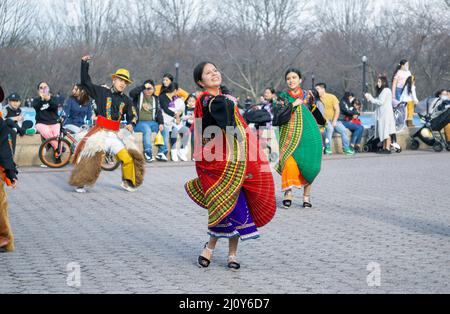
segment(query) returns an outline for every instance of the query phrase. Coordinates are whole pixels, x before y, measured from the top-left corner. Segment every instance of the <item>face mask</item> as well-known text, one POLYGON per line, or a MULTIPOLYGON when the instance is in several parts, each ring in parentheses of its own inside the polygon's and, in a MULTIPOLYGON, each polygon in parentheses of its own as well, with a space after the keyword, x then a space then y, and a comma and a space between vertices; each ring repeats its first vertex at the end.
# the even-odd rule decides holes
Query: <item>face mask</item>
POLYGON ((450 99, 449 96, 443 96, 442 95, 441 100, 446 101, 450 99))

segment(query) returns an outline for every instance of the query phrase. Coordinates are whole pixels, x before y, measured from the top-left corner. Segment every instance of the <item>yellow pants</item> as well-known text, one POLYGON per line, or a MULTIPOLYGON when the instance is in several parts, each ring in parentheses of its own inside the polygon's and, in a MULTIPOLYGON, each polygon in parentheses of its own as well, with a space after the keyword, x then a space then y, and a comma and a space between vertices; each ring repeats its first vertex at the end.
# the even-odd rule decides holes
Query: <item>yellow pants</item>
POLYGON ((450 142, 450 124, 447 124, 447 125, 444 129, 446 141, 449 142, 450 142))
POLYGON ((411 101, 407 103, 407 119, 405 120, 409 120, 412 121, 414 116, 414 113, 415 105, 413 101, 411 101))
POLYGON ((286 162, 285 166, 282 173, 282 191, 286 191, 291 189, 295 187, 297 188, 301 188, 308 184, 308 183, 304 178, 301 173, 298 167, 297 163, 293 157, 291 156, 286 162))
POLYGON ((2 180, 0 183, 0 243, 9 243, 5 247, 6 251, 10 252, 14 251, 14 240, 10 225, 8 212, 7 197, 4 186, 4 182, 2 180))
POLYGON ((133 186, 136 186, 136 178, 135 167, 133 159, 127 150, 128 149, 122 149, 116 156, 122 163, 122 176, 123 180, 127 180, 133 184, 133 186))

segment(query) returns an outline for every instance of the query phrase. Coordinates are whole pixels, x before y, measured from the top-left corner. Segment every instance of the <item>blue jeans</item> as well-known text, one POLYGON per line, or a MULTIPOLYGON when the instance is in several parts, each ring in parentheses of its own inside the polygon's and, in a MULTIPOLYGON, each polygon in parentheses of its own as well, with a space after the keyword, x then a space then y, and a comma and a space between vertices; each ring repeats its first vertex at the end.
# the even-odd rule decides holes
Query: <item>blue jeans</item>
POLYGON ((364 130, 364 126, 352 123, 353 122, 347 121, 342 121, 342 124, 348 129, 352 132, 352 136, 351 143, 353 145, 360 145, 362 138, 364 130))
MULTIPOLYGON (((152 155, 152 144, 151 139, 152 133, 158 133, 159 131, 159 126, 157 122, 153 121, 142 121, 137 124, 137 125, 134 132, 143 133, 143 136, 144 150, 147 154, 152 155)), ((164 145, 158 147, 158 152, 161 153, 165 154, 168 152, 167 147, 164 142, 164 145)), ((165 137, 165 130, 163 130, 162 133, 163 137, 165 137)))
POLYGON ((399 101, 401 97, 403 90, 403 88, 396 88, 396 93, 395 98, 399 101))
POLYGON ((170 138, 171 148, 171 149, 175 149, 178 138, 179 133, 180 134, 182 138, 182 141, 181 148, 186 148, 188 145, 189 141, 190 129, 184 126, 179 130, 178 130, 175 128, 172 129, 170 138))
POLYGON ((346 129, 343 124, 339 121, 336 123, 336 127, 335 128, 333 127, 331 122, 327 121, 326 132, 326 137, 328 141, 328 142, 327 146, 331 146, 333 133, 336 132, 341 135, 343 148, 346 149, 344 150, 349 149, 349 141, 348 137, 346 133, 346 129))

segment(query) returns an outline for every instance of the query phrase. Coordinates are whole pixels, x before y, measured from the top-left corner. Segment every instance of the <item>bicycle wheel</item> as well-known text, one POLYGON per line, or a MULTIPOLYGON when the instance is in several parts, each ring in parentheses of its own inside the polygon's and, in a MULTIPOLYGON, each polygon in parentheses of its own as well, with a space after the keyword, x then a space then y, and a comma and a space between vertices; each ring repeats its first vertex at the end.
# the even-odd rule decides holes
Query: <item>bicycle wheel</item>
POLYGON ((72 154, 71 144, 68 140, 64 139, 56 138, 51 138, 44 141, 41 145, 39 149, 39 158, 43 164, 50 168, 61 168, 67 165, 70 161, 72 154), (50 144, 53 143, 59 147, 56 149, 50 144))
POLYGON ((101 167, 103 171, 113 171, 117 169, 120 165, 120 161, 118 160, 114 154, 107 152, 104 156, 101 167))

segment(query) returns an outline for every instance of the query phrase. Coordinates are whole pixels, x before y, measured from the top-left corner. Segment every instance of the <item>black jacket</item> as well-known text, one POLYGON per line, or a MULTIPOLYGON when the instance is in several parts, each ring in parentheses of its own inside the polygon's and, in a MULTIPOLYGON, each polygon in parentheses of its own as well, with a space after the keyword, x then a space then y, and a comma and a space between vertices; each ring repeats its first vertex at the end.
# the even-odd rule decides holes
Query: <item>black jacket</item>
POLYGON ((0 164, 5 170, 6 175, 11 181, 17 178, 17 173, 16 166, 13 160, 12 151, 11 147, 9 143, 9 129, 5 121, 0 117, 0 164))
POLYGON ((122 121, 125 116, 127 124, 137 125, 138 115, 131 99, 123 93, 119 93, 107 88, 93 84, 89 75, 89 62, 81 61, 81 83, 86 89, 90 97, 91 97, 95 100, 94 111, 97 116, 101 116, 114 121, 122 121))
POLYGON ((168 97, 166 93, 161 93, 159 97, 159 101, 161 109, 168 115, 171 117, 175 117, 175 112, 169 109, 169 105, 172 100, 168 97))
POLYGON ((36 112, 36 123, 39 124, 52 125, 58 123, 59 116, 58 113, 58 104, 55 98, 51 97, 49 101, 44 101, 39 97, 33 100, 33 107, 36 112))
POLYGON ((224 130, 228 127, 236 127, 235 114, 235 104, 229 99, 225 95, 221 95, 214 97, 209 95, 205 96, 201 99, 203 115, 202 122, 202 135, 209 126, 217 126, 224 130))
POLYGON ((352 109, 351 106, 345 98, 342 98, 340 102, 340 115, 339 120, 341 121, 345 121, 347 117, 348 118, 351 120, 352 119, 354 115, 359 115, 359 112, 355 110, 352 109))
MULTIPOLYGON (((135 107, 137 113, 139 118, 140 107, 142 94, 145 88, 144 86, 139 86, 129 91, 129 96, 132 100, 135 107)), ((160 125, 164 124, 164 121, 162 112, 159 101, 159 96, 158 98, 155 94, 153 96, 155 100, 155 107, 156 112, 155 117, 155 121, 160 125)))

